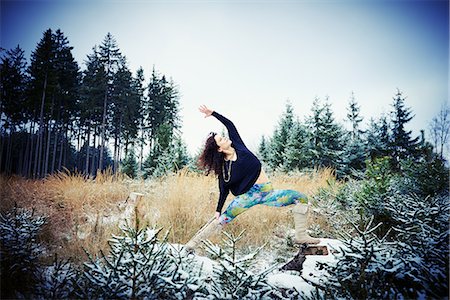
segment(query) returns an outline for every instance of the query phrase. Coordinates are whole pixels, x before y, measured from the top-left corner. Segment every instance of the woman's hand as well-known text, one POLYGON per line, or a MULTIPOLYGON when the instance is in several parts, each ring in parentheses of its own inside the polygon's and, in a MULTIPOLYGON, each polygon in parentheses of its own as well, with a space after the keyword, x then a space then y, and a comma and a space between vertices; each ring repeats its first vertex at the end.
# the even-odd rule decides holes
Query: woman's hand
POLYGON ((207 117, 211 116, 213 112, 214 111, 208 108, 204 105, 202 105, 199 107, 199 111, 205 115, 204 117, 206 118, 207 117))
POLYGON ((215 215, 216 220, 219 220, 219 218, 221 214, 218 212, 216 212, 215 215))

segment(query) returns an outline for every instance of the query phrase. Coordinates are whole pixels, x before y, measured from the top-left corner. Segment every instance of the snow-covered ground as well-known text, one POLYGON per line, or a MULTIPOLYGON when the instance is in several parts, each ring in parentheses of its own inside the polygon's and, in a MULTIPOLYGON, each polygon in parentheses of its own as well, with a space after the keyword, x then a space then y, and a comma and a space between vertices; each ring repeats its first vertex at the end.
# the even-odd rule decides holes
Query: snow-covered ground
POLYGON ((314 286, 303 279, 304 278, 309 281, 315 283, 319 283, 323 278, 323 271, 316 268, 317 262, 323 262, 330 265, 336 262, 335 253, 344 247, 343 243, 337 240, 331 239, 322 239, 318 245, 319 246, 327 246, 328 250, 328 255, 306 255, 301 274, 299 272, 285 271, 275 271, 271 274, 268 275, 268 281, 271 285, 288 289, 294 288, 298 291, 308 295, 315 290, 314 286))
MULTIPOLYGON (((303 265, 302 273, 295 271, 284 271, 277 268, 267 275, 268 283, 274 286, 285 289, 290 289, 294 288, 299 292, 308 295, 315 290, 314 286, 306 281, 320 284, 320 280, 323 280, 323 271, 317 268, 317 262, 323 262, 328 264, 332 264, 336 262, 335 255, 340 249, 345 247, 342 242, 332 239, 322 239, 318 245, 319 246, 327 246, 328 251, 328 255, 306 255, 303 265)), ((213 272, 214 266, 217 262, 201 255, 195 255, 194 260, 197 264, 202 266, 204 276, 207 277, 213 272)), ((266 251, 259 259, 262 261, 258 261, 258 255, 256 258, 255 264, 264 265, 268 267, 268 262, 275 261, 275 257, 269 258, 268 259, 266 251)), ((175 247, 181 246, 180 244, 175 247)), ((280 264, 280 267, 284 264, 280 264)))

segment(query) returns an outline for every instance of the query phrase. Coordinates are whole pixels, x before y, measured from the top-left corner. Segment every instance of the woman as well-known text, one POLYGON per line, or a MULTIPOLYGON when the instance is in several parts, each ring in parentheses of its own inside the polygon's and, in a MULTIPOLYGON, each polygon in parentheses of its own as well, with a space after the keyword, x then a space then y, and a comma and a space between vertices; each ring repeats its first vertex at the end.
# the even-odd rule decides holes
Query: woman
POLYGON ((292 190, 274 190, 257 157, 246 147, 233 123, 222 115, 202 105, 199 110, 206 117, 213 116, 225 125, 228 131, 229 139, 214 133, 210 134, 206 141, 204 149, 199 159, 199 166, 207 171, 207 175, 211 172, 218 176, 220 194, 214 220, 208 224, 185 245, 187 249, 192 250, 196 248, 201 241, 218 232, 238 215, 255 205, 260 204, 277 207, 295 204, 293 211, 295 224, 295 243, 317 244, 320 240, 311 237, 306 233, 308 202, 306 195, 292 190), (222 214, 222 208, 230 191, 236 197, 222 214))

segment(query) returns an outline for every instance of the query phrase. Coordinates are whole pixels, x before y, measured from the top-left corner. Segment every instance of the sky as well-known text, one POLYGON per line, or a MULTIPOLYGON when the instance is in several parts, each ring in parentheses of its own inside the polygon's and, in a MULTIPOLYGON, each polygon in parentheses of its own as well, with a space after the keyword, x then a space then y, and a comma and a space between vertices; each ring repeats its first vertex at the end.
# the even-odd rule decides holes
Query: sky
POLYGON ((121 51, 127 58, 130 69, 134 72, 142 65, 147 81, 153 68, 172 79, 179 86, 183 137, 192 155, 198 151, 210 131, 222 132, 223 128, 215 118, 204 118, 197 110, 203 103, 232 120, 249 148, 256 151, 262 136, 271 136, 289 100, 301 122, 309 115, 315 98, 328 98, 337 121, 344 125, 349 100, 352 93, 359 104, 365 124, 391 111, 393 98, 398 88, 406 98, 406 106, 411 109, 414 115, 407 128, 416 136, 425 128, 449 99, 449 2, 441 0, 338 0, 264 1, 223 1, 65 0, 1 0, 0 46, 8 50, 20 45, 28 59, 47 28, 61 29, 73 48, 73 56, 84 70, 86 57, 95 45, 100 45, 108 32, 114 36, 121 51))

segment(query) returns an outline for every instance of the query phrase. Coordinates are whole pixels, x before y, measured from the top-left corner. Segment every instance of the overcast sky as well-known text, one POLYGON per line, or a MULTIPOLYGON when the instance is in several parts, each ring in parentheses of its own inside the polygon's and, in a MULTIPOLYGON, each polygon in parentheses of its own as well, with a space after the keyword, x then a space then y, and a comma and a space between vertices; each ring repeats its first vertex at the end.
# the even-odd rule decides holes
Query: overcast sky
POLYGON ((179 85, 183 136, 191 153, 196 152, 209 132, 223 130, 214 118, 204 119, 196 109, 204 103, 233 120, 248 146, 256 151, 261 136, 271 136, 288 99, 302 121, 309 114, 315 96, 323 99, 328 96, 337 120, 343 123, 349 99, 352 91, 360 105, 365 123, 391 110, 392 99, 398 87, 407 98, 406 105, 412 109, 415 115, 408 128, 418 135, 420 129, 427 129, 428 124, 449 97, 449 1, 418 0, 264 1, 157 1, 131 0, 127 1, 63 0, 7 1, 1 0, 1 47, 11 49, 19 44, 28 59, 46 29, 61 29, 74 48, 73 55, 83 70, 86 56, 92 52, 92 46, 101 44, 108 31, 114 36, 132 71, 143 66, 147 81, 154 65, 158 71, 174 80, 179 85))

